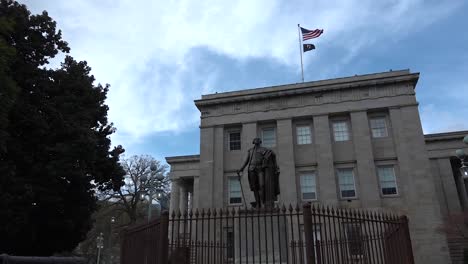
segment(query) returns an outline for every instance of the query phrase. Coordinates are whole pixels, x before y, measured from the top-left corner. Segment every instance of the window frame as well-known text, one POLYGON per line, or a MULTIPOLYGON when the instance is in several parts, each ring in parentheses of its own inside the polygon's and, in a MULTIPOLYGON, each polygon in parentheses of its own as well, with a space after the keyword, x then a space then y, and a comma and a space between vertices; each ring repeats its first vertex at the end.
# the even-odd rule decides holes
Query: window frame
POLYGON ((229 151, 240 151, 242 148, 242 135, 240 130, 229 130, 231 131, 227 131, 227 139, 228 147, 229 151), (233 133, 238 133, 239 135, 239 149, 232 149, 231 146, 231 134, 235 134, 233 133))
POLYGON ((333 141, 336 142, 343 142, 350 141, 351 139, 351 131, 349 121, 346 119, 342 119, 338 120, 334 120, 331 122, 333 137, 333 141), (335 124, 339 124, 337 123, 341 123, 345 124, 347 135, 347 139, 345 140, 337 140, 336 132, 338 132, 335 129, 335 124))
POLYGON ((318 200, 317 183, 317 172, 313 170, 309 171, 305 171, 299 172, 299 183, 301 198, 302 201, 316 201, 318 200), (311 176, 309 175, 313 175, 314 179, 314 184, 313 186, 315 189, 314 193, 315 197, 316 198, 310 199, 305 199, 304 196, 302 180, 303 176, 311 176))
POLYGON ((277 141, 276 143, 277 139, 276 127, 265 127, 261 128, 261 134, 262 146, 269 148, 273 148, 276 147, 277 141), (273 145, 265 145, 264 135, 264 131, 267 130, 273 130, 274 134, 273 145))
POLYGON ((224 253, 223 254, 224 259, 228 261, 229 262, 233 261, 233 260, 235 256, 235 235, 234 228, 231 226, 225 226, 224 228, 223 226, 224 238, 227 241, 222 241, 225 243, 226 247, 226 249, 224 253), (232 244, 230 243, 231 238, 232 240, 232 244), (231 235, 228 234, 231 233, 231 235))
POLYGON ((239 189, 240 188, 242 188, 240 185, 241 184, 237 178, 238 177, 232 176, 228 176, 228 182, 227 180, 228 190, 227 195, 228 205, 233 206, 242 205, 243 203, 242 198, 243 200, 242 194, 242 190, 240 189, 239 192, 239 197, 232 197, 233 198, 240 198, 240 202, 238 203, 232 203, 231 201, 231 181, 236 182, 239 184, 239 189))
POLYGON ((358 248, 362 250, 361 251, 360 254, 353 254, 351 246, 356 246, 352 244, 354 243, 348 243, 347 248, 348 246, 348 257, 350 257, 354 259, 357 258, 361 258, 365 255, 366 249, 366 245, 367 244, 363 243, 362 239, 365 235, 365 232, 363 232, 363 227, 361 222, 342 222, 344 233, 347 240, 349 241, 351 240, 350 236, 350 232, 348 232, 348 227, 352 227, 353 228, 358 227, 360 231, 359 234, 359 239, 355 240, 361 243, 360 244, 358 248))
POLYGON ((297 124, 296 127, 296 144, 299 145, 309 145, 313 143, 312 140, 312 130, 311 125, 307 124, 297 124), (299 134, 299 128, 308 128, 308 135, 306 134, 299 134), (304 143, 300 143, 300 138, 304 137, 308 142, 304 143))
POLYGON ((339 196, 341 200, 349 200, 358 199, 358 194, 356 186, 356 181, 355 172, 354 174, 355 168, 353 167, 342 167, 340 168, 336 168, 337 181, 338 185, 339 196), (340 179, 340 175, 339 171, 341 170, 351 170, 351 175, 352 173, 353 180, 354 196, 352 197, 343 197, 341 187, 340 179))
POLYGON ((369 118, 369 126, 371 137, 375 139, 384 138, 385 138, 389 137, 388 124, 386 116, 373 116, 369 118), (385 133, 384 134, 383 136, 376 136, 374 135, 374 131, 372 125, 372 120, 380 120, 378 119, 383 120, 384 128, 385 133))
POLYGON ((379 184, 380 194, 383 197, 393 197, 398 196, 400 195, 398 186, 398 182, 396 174, 395 165, 391 164, 383 164, 379 165, 376 165, 376 172, 379 184), (379 173, 379 168, 390 168, 392 169, 395 186, 395 189, 396 193, 394 194, 384 194, 383 191, 382 183, 380 174, 379 173))

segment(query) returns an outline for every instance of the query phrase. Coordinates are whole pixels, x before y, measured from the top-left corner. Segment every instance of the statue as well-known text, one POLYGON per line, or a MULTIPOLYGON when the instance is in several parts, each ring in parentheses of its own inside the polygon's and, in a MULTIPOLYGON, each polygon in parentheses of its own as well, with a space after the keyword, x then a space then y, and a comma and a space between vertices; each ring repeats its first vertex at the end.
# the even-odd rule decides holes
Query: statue
POLYGON ((262 142, 260 138, 255 138, 253 141, 254 147, 248 150, 248 154, 241 168, 237 172, 239 176, 248 164, 248 176, 249 186, 255 197, 255 202, 251 204, 253 207, 258 208, 262 207, 272 208, 276 199, 280 192, 279 187, 279 169, 276 162, 276 154, 271 150, 261 146, 262 142))

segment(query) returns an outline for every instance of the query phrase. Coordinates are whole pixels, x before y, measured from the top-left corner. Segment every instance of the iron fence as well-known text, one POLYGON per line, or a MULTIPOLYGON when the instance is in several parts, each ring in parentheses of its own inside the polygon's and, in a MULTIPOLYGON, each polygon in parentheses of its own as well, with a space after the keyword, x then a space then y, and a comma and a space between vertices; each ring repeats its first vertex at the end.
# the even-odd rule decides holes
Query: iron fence
POLYGON ((58 257, 54 256, 50 257, 30 256, 13 256, 5 254, 0 254, 0 264, 86 264, 86 259, 82 257, 58 257))
POLYGON ((380 212, 365 211, 353 209, 337 209, 307 204, 302 207, 296 206, 256 210, 243 208, 215 209, 172 212, 169 221, 169 255, 176 255, 186 263, 292 263, 296 264, 309 263, 321 263, 325 264, 334 263, 414 263, 409 236, 407 218, 380 212))
POLYGON ((121 247, 121 264, 166 264, 168 260, 168 223, 169 219, 167 211, 162 214, 160 219, 156 219, 144 224, 134 226, 125 230, 124 231, 121 247))
POLYGON ((335 263, 355 264, 359 263, 366 264, 410 264, 414 263, 408 228, 408 221, 406 217, 381 212, 352 209, 342 209, 306 204, 302 206, 284 206, 268 209, 225 208, 219 209, 201 209, 173 212, 169 216, 167 212, 162 215, 161 219, 129 229, 125 232, 122 247, 122 263, 150 264, 155 263, 213 264, 224 263, 232 264, 251 263, 291 263, 295 264, 312 263, 328 264, 335 263))

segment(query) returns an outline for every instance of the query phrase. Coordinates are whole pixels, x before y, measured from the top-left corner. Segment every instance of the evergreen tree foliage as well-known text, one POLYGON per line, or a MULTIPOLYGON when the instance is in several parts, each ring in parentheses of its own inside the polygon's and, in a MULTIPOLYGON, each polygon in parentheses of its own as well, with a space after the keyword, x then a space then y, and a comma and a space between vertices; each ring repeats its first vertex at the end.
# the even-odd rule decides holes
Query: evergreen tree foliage
POLYGON ((59 69, 50 69, 46 67, 50 59, 55 57, 59 52, 69 53, 68 44, 62 39, 60 30, 56 30, 56 24, 45 11, 39 15, 31 15, 25 6, 10 0, 0 0, 0 184, 0 252, 15 255, 49 255, 59 252, 72 250, 86 235, 91 226, 91 216, 96 208, 96 190, 120 189, 125 173, 119 162, 119 155, 125 150, 120 146, 111 149, 110 135, 115 131, 113 124, 108 122, 107 116, 108 106, 104 103, 109 86, 96 85, 87 62, 78 62, 68 55, 59 69))

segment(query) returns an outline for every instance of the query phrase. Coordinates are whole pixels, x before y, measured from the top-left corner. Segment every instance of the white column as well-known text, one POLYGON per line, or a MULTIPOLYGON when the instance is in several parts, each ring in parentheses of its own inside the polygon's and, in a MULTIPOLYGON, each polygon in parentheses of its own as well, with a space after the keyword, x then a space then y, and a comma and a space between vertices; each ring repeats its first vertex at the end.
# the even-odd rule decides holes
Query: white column
POLYGON ((192 209, 199 208, 199 177, 197 176, 198 177, 194 177, 192 201, 192 209))
POLYGON ((179 199, 180 195, 179 194, 180 190, 179 185, 177 180, 172 180, 171 187, 171 191, 170 210, 171 214, 173 210, 174 211, 177 211, 179 208, 179 199))
POLYGON ((183 212, 187 210, 188 202, 188 190, 184 183, 180 184, 180 194, 179 203, 179 207, 182 213, 183 212))

